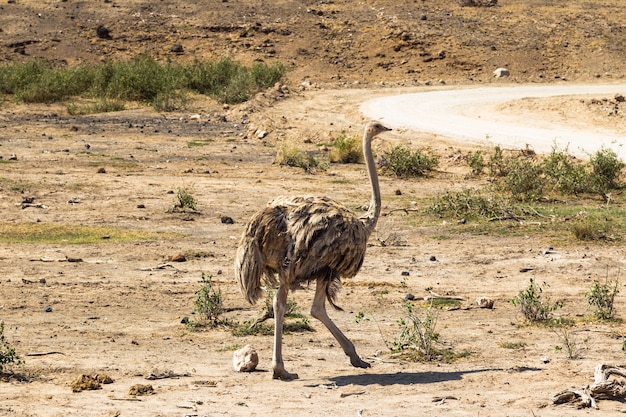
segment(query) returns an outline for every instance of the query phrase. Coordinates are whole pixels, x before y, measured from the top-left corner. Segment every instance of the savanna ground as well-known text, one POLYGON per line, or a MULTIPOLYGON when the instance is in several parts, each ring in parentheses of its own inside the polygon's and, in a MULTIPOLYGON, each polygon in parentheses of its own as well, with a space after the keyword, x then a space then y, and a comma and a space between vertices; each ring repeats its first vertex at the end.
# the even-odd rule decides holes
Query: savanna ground
MULTIPOLYGON (((445 86, 496 83, 491 74, 496 67, 507 66, 513 74, 505 83, 623 81, 626 12, 618 0, 560 2, 533 0, 501 1, 497 7, 461 7, 456 1, 274 2, 96 2, 18 0, 0 5, 0 60, 7 62, 43 57, 62 64, 127 58, 146 51, 157 59, 187 60, 230 56, 243 61, 281 61, 287 66, 286 91, 272 90, 243 105, 227 107, 197 96, 186 112, 158 114, 144 105, 129 103, 122 112, 70 117, 64 104, 24 105, 7 98, 0 104, 0 181, 2 234, 29 235, 46 225, 93 226, 98 240, 89 244, 3 242, 0 248, 0 316, 5 325, 5 335, 26 362, 4 374, 0 389, 0 414, 17 416, 114 415, 335 415, 394 416, 423 414, 552 416, 599 413, 552 405, 552 396, 563 389, 590 384, 597 363, 624 364, 623 323, 592 320, 585 296, 595 279, 622 278, 624 265, 623 231, 615 231, 615 241, 580 242, 566 233, 554 233, 547 224, 565 219, 482 224, 430 217, 423 213, 437 193, 486 184, 486 178, 472 178, 460 158, 470 147, 418 132, 396 131, 380 136, 376 152, 398 143, 416 147, 426 143, 440 156, 440 168, 423 178, 406 180, 382 176, 383 212, 360 274, 345 284, 338 301, 345 311, 329 313, 373 368, 353 369, 328 331, 312 319, 313 331, 285 335, 284 350, 287 369, 301 376, 294 382, 273 381, 270 373, 271 336, 234 337, 228 328, 194 332, 180 322, 191 314, 203 271, 220 287, 232 323, 257 318, 260 308, 247 306, 233 280, 232 258, 248 216, 277 194, 325 194, 358 211, 370 198, 363 164, 336 164, 312 174, 272 163, 283 140, 313 149, 345 132, 359 136, 364 121, 357 106, 369 97, 445 86), (460 308, 439 311, 440 348, 461 354, 455 361, 414 362, 391 355, 389 345, 398 338, 405 295, 428 296, 427 288, 438 294, 464 297, 460 308), (583 357, 571 361, 561 349, 564 340, 551 327, 528 325, 510 301, 531 279, 549 284, 545 292, 565 305, 557 314, 576 323, 572 331, 583 357), (235 373, 230 365, 234 348, 251 343, 260 355, 259 373, 235 373), (114 380, 99 390, 72 393, 69 383, 81 375, 106 374, 114 380), (188 188, 198 200, 197 213, 172 210, 177 188, 188 188), (129 396, 130 386, 151 383, 153 396, 129 396), (483 295, 495 300, 494 310, 475 308, 475 299, 483 295), (94 28, 102 24, 111 29, 111 39, 98 39, 94 28), (151 380, 147 376, 169 371, 188 376, 151 380), (187 262, 170 262, 172 255, 185 254, 187 262), (262 140, 254 134, 258 129, 269 132, 262 140), (169 52, 178 43, 185 52, 169 52)), ((564 110, 579 121, 612 126, 619 115, 610 116, 597 97, 599 105, 564 98, 535 104, 544 117, 561 119, 564 110)), ((303 313, 308 312, 313 290, 309 288, 292 294, 303 313)), ((602 415, 622 414, 626 408, 620 401, 600 401, 602 415)), ((626 314, 622 293, 616 299, 617 316, 626 314)), ((604 204, 598 198, 585 201, 590 208, 604 204)))

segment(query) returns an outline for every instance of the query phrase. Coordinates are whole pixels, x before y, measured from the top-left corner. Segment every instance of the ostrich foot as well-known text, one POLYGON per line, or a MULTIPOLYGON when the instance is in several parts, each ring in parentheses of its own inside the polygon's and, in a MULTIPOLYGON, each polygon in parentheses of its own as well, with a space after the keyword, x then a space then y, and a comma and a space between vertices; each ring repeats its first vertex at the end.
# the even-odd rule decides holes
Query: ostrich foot
POLYGON ((352 357, 351 358, 351 364, 353 367, 364 368, 369 368, 371 367, 370 363, 363 361, 360 357, 356 356, 352 357))
POLYGON ((286 381, 294 380, 299 378, 298 374, 294 373, 290 373, 288 372, 283 368, 275 368, 273 372, 273 379, 277 379, 281 380, 286 381))

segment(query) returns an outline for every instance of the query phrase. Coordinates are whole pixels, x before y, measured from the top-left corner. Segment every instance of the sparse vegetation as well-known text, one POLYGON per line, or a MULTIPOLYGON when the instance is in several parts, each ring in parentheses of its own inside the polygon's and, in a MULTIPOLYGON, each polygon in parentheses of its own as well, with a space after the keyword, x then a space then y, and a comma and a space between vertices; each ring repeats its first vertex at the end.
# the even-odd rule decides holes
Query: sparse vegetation
POLYGON ((17 100, 29 103, 48 103, 66 100, 71 97, 95 98, 101 100, 99 105, 78 106, 70 103, 67 110, 74 114, 84 114, 90 111, 117 111, 124 101, 138 101, 148 103, 159 111, 171 111, 183 109, 187 104, 188 91, 207 95, 221 102, 230 104, 244 102, 257 92, 271 87, 283 77, 285 70, 281 64, 256 63, 249 67, 229 58, 224 58, 217 61, 196 61, 186 65, 178 65, 171 62, 161 63, 146 54, 141 54, 127 61, 107 62, 100 64, 83 64, 73 68, 55 66, 45 60, 33 60, 5 65, 0 72, 0 94, 13 95, 17 100))
POLYGON ((477 189, 468 189, 458 192, 452 192, 448 191, 436 197, 435 200, 427 210, 429 213, 441 216, 448 215, 457 218, 468 218, 485 217, 489 218, 500 217, 511 217, 523 215, 522 208, 510 202, 507 198, 495 193, 490 194, 477 189))
POLYGON ((614 302, 616 297, 619 292, 619 281, 606 278, 604 283, 600 283, 598 280, 594 280, 593 284, 590 290, 586 295, 587 302, 594 310, 593 315, 600 320, 612 320, 615 316, 614 302))
POLYGON ((436 328, 437 324, 438 311, 430 305, 425 311, 424 317, 420 318, 414 310, 414 305, 410 303, 406 303, 402 306, 406 314, 406 318, 402 318, 397 322, 402 328, 401 332, 397 339, 393 341, 392 348, 393 352, 411 352, 417 359, 429 361, 434 359, 440 355, 435 346, 439 339, 439 334, 436 328))
POLYGON ((581 342, 572 329, 568 326, 562 326, 552 329, 559 339, 560 344, 555 346, 556 352, 565 351, 567 358, 572 360, 579 359, 582 353, 586 348, 588 339, 586 338, 581 342))
POLYGON ((485 163, 481 150, 468 154, 466 160, 473 175, 480 175, 487 166, 490 173, 496 179, 495 190, 506 194, 516 200, 530 202, 537 201, 550 194, 563 195, 577 195, 581 194, 600 195, 606 203, 610 200, 609 193, 622 187, 621 176, 624 164, 611 149, 603 148, 591 155, 588 163, 584 163, 568 153, 566 149, 560 149, 554 146, 550 154, 543 158, 538 157, 535 153, 527 149, 516 152, 506 152, 497 145, 489 156, 489 162, 485 163))
POLYGON ((553 314, 552 313, 563 306, 563 303, 559 301, 552 303, 549 297, 543 295, 543 286, 547 286, 547 284, 539 285, 532 279, 530 279, 530 285, 525 289, 520 291, 511 301, 513 305, 517 306, 527 321, 532 322, 544 322, 552 319, 553 314))
MULTIPOLYGON (((267 289, 260 317, 253 321, 243 323, 233 329, 233 335, 237 336, 256 335, 254 334, 267 335, 273 335, 274 331, 274 327, 265 323, 267 319, 274 318, 273 300, 275 295, 275 291, 267 289)), ((283 333, 289 333, 311 331, 315 331, 310 325, 309 318, 300 312, 300 308, 294 300, 287 299, 287 308, 285 314, 285 318, 294 319, 296 320, 285 321, 283 325, 283 333)))
POLYGON ((174 209, 183 211, 188 209, 194 211, 197 209, 197 200, 192 193, 187 187, 179 187, 176 192, 174 205, 174 209))
POLYGON ((201 281, 201 286, 196 292, 196 297, 194 301, 194 313, 197 319, 186 323, 190 328, 207 327, 215 327, 221 323, 220 317, 224 312, 223 299, 221 291, 219 288, 216 289, 212 280, 212 276, 202 272, 201 281))
POLYGON ((62 224, 38 222, 21 223, 11 222, 0 222, 0 243, 39 243, 60 245, 91 244, 136 241, 144 240, 176 238, 182 234, 134 230, 129 230, 118 227, 108 226, 93 226, 70 224, 62 224))
POLYGON ((606 216, 602 216, 590 215, 585 213, 571 226, 571 230, 576 239, 583 241, 612 240, 617 238, 611 233, 614 228, 613 219, 606 216))
POLYGON ((0 373, 5 371, 6 368, 15 365, 19 365, 23 363, 22 359, 17 353, 12 345, 7 339, 5 333, 5 325, 3 321, 0 321, 0 373))
POLYGON ((435 155, 419 150, 414 151, 402 146, 396 146, 390 151, 384 153, 383 156, 385 162, 381 168, 383 173, 401 178, 421 177, 428 171, 432 170, 438 166, 439 162, 439 158, 435 155))
POLYGON ((284 142, 279 148, 275 158, 275 163, 288 166, 301 168, 306 172, 312 172, 316 169, 324 168, 313 152, 307 152, 303 151, 295 144, 284 142))
POLYGON ((331 144, 329 156, 330 162, 351 163, 359 163, 363 162, 363 151, 361 141, 358 137, 349 135, 343 132, 331 144))
POLYGON ((523 342, 500 342, 499 345, 501 348, 515 350, 524 349, 527 345, 527 343, 523 342))

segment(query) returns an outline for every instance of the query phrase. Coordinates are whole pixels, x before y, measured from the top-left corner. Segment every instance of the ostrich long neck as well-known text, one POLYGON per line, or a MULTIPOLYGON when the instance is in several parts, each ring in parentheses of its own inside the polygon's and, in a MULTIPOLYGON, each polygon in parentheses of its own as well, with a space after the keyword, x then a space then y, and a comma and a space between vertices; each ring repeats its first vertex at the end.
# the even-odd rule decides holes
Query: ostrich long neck
POLYGON ((366 130, 364 135, 362 144, 364 157, 372 190, 371 199, 368 210, 365 217, 365 226, 369 236, 376 226, 381 210, 381 198, 378 177, 372 151, 371 146, 372 137, 370 132, 366 130))

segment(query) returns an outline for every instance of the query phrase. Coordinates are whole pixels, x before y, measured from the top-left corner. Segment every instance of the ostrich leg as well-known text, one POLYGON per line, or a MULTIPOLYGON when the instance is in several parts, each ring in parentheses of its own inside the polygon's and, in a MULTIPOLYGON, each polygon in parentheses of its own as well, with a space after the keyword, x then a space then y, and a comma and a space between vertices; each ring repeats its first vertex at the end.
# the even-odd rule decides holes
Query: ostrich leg
POLYGON ((298 375, 294 373, 290 373, 285 370, 282 355, 282 336, 285 310, 286 312, 287 297, 289 289, 288 285, 280 284, 275 295, 273 302, 275 327, 274 332, 274 344, 273 359, 272 363, 273 367, 273 378, 275 379, 288 380, 297 379, 298 375))
POLYGON ((313 304, 311 310, 311 315, 323 323, 332 334, 341 346, 346 355, 350 357, 351 366, 362 368, 369 368, 371 365, 360 358, 357 353, 353 343, 347 338, 328 316, 325 306, 327 281, 318 278, 313 304))

